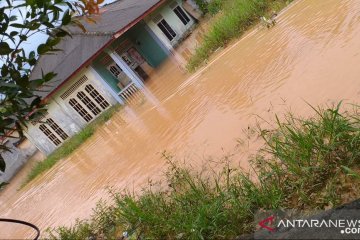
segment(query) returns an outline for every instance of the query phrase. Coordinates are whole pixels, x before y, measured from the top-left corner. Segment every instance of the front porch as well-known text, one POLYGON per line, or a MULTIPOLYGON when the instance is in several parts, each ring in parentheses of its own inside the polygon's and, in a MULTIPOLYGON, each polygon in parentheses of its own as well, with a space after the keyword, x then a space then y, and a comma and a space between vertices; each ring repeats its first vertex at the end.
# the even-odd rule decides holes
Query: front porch
POLYGON ((95 70, 111 89, 120 99, 122 103, 127 103, 136 92, 144 87, 144 83, 154 71, 169 55, 167 48, 152 33, 144 22, 140 22, 115 41, 93 61, 92 66, 95 70))
POLYGON ((91 67, 100 79, 113 94, 114 97, 122 104, 128 103, 141 89, 144 89, 144 84, 151 78, 153 79, 160 66, 164 63, 166 59, 170 59, 176 67, 183 69, 186 63, 186 55, 183 53, 188 53, 189 49, 183 46, 183 42, 187 42, 186 40, 194 28, 195 21, 181 6, 181 1, 175 1, 165 5, 142 20, 121 35, 99 55, 92 62, 91 67), (180 50, 180 52, 175 50, 174 48, 180 50), (172 36, 169 36, 170 32, 172 36))

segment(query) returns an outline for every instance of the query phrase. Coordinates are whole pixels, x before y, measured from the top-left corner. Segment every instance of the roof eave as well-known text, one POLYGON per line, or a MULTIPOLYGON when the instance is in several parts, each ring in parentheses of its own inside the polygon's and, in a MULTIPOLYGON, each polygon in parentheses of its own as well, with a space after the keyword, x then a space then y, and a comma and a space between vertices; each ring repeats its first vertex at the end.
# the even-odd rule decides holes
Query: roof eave
POLYGON ((58 86, 50 92, 44 97, 42 101, 46 102, 60 89, 73 77, 78 73, 85 67, 87 66, 108 47, 118 38, 142 20, 153 12, 168 0, 160 0, 159 2, 154 5, 146 11, 139 17, 133 21, 123 28, 114 33, 114 34, 110 40, 101 48, 78 68, 67 78, 58 86))

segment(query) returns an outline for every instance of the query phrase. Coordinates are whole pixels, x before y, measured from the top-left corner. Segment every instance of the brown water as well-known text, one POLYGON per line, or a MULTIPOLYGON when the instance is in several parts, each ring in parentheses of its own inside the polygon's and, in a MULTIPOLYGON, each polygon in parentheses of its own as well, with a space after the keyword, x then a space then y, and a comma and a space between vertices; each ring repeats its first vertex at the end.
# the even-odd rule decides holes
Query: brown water
MULTIPOLYGON (((218 157, 233 151, 237 138, 244 134, 242 130, 254 122, 258 116, 268 119, 276 113, 283 113, 289 110, 305 116, 312 113, 306 102, 315 105, 332 104, 344 99, 348 103, 360 101, 360 0, 300 0, 280 15, 276 26, 270 30, 259 28, 251 32, 244 38, 221 52, 202 70, 193 76, 186 75, 169 61, 153 77, 147 84, 149 89, 147 101, 118 114, 96 133, 94 137, 69 158, 59 163, 50 171, 37 179, 19 192, 11 191, 12 185, 1 195, 1 216, 24 219, 32 222, 44 229, 50 226, 69 225, 77 218, 88 217, 97 200, 107 197, 106 187, 111 186, 132 188, 145 183, 149 177, 160 177, 165 162, 160 156, 161 151, 166 150, 189 162, 197 163, 209 156, 218 157)), ((1 238, 12 236, 23 236, 24 230, 9 226, 1 225, 1 238)), ((239 153, 233 160, 244 164, 245 159, 239 153)))

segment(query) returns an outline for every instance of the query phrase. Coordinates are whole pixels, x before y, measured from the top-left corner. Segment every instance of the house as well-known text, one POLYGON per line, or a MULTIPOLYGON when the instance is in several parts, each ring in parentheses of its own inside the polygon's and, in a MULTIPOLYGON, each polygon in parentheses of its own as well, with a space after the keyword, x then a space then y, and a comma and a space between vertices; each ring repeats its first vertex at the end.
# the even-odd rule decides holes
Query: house
MULTIPOLYGON (((38 121, 30 121, 25 131, 26 141, 20 145, 26 146, 13 148, 12 152, 3 154, 7 167, 5 173, 0 173, 0 181, 8 181, 37 149, 47 156, 83 128, 112 106, 118 104, 126 104, 133 94, 144 88, 144 84, 150 73, 160 66, 169 56, 173 56, 181 61, 181 56, 177 56, 174 50, 184 38, 188 36, 195 24, 198 12, 196 4, 190 0, 119 0, 100 8, 100 14, 95 18, 96 23, 91 23, 80 17, 79 21, 85 26, 86 32, 75 26, 67 28, 72 36, 64 38, 56 47, 63 50, 53 55, 44 55, 39 58, 31 73, 31 80, 41 78, 43 72, 54 72, 58 75, 38 92, 47 104, 47 110, 38 121)), ((9 146, 14 146, 14 142, 8 142, 9 146)))
POLYGON ((180 0, 120 0, 100 8, 100 16, 95 18, 96 24, 80 19, 87 31, 83 32, 79 27, 68 27, 73 37, 66 37, 56 47, 63 50, 55 55, 45 55, 40 57, 32 72, 31 79, 36 79, 41 77, 42 72, 53 72, 57 73, 56 79, 47 84, 40 93, 47 103, 47 112, 37 121, 29 123, 25 133, 26 137, 42 152, 46 155, 50 154, 65 141, 75 134, 109 108, 116 104, 125 104, 133 93, 144 87, 144 83, 152 71, 161 65, 163 61, 174 54, 173 50, 190 32, 196 21, 192 15, 184 9, 184 1, 180 0))

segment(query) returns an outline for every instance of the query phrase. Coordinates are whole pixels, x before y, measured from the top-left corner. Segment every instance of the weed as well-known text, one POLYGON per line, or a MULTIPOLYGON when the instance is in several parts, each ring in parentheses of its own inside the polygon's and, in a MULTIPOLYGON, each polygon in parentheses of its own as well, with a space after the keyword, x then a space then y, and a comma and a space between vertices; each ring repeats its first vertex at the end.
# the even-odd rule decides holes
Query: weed
POLYGON ((224 164, 222 171, 209 170, 199 172, 176 162, 172 156, 164 154, 169 166, 163 183, 156 191, 151 185, 138 195, 133 193, 110 191, 114 204, 106 205, 100 204, 89 221, 79 222, 73 227, 67 228, 63 227, 53 230, 51 236, 66 239, 70 236, 81 239, 87 231, 89 223, 95 231, 88 231, 89 235, 104 236, 110 239, 120 237, 122 231, 126 231, 134 239, 231 239, 254 230, 253 221, 254 213, 260 209, 289 209, 308 210, 327 209, 358 197, 360 193, 357 187, 360 182, 359 176, 360 152, 360 120, 358 111, 340 112, 340 105, 326 109, 314 109, 316 116, 306 119, 300 119, 290 114, 282 120, 276 117, 276 127, 269 130, 259 128, 258 132, 264 142, 257 155, 250 159, 253 170, 247 173, 238 168, 231 168, 228 163, 224 164))
POLYGON ((203 42, 196 48, 195 52, 187 64, 187 68, 190 72, 194 71, 208 59, 215 50, 226 45, 231 40, 240 36, 258 21, 261 16, 267 15, 267 13, 274 11, 278 11, 287 5, 290 1, 280 0, 222 0, 212 0, 207 6, 207 12, 213 15, 219 12, 221 12, 219 17, 215 18, 211 25, 207 34, 205 34, 203 42))

